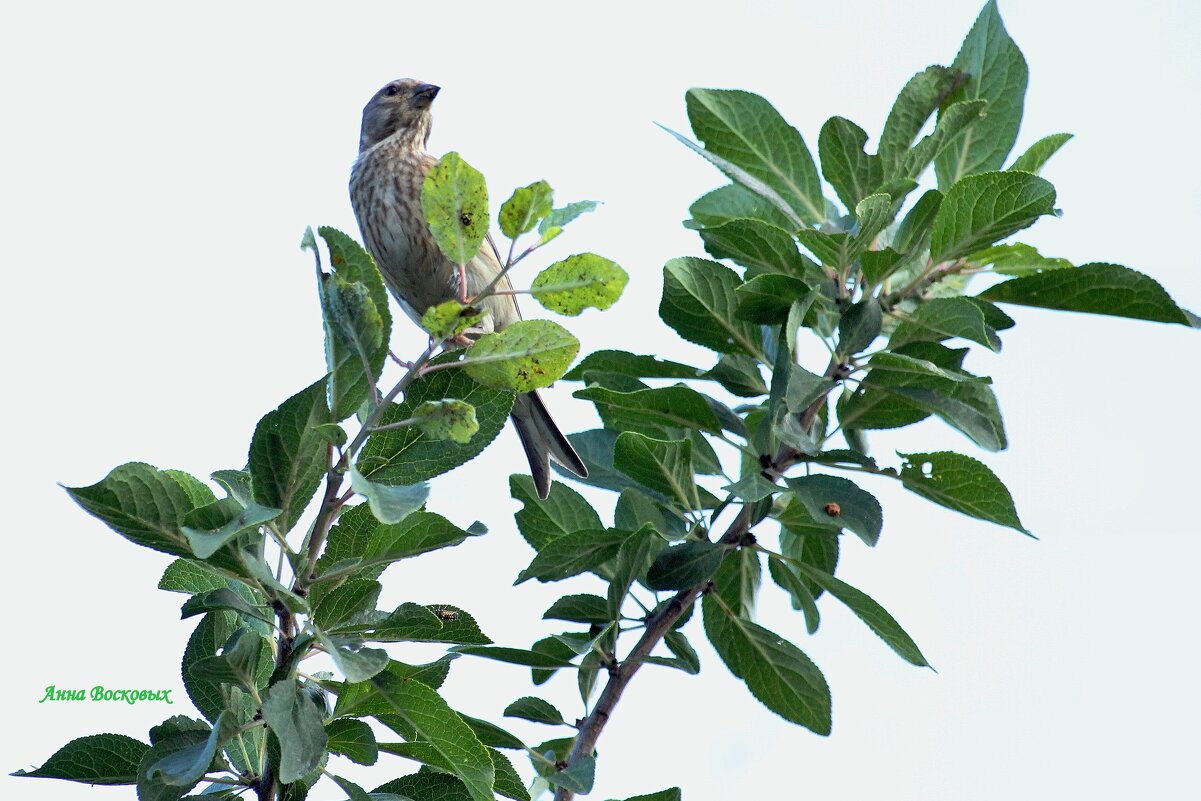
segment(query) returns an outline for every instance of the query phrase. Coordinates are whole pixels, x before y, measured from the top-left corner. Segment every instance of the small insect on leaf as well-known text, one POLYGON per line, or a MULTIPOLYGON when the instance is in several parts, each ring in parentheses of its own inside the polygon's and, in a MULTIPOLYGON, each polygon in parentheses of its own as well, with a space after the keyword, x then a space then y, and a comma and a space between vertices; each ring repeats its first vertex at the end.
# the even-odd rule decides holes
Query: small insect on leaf
POLYGON ((435 610, 435 614, 442 622, 452 622, 458 620, 460 616, 458 612, 447 609, 440 609, 435 610))
POLYGON ((839 517, 841 514, 841 508, 839 504, 835 502, 828 502, 824 508, 826 514, 832 517, 839 517))

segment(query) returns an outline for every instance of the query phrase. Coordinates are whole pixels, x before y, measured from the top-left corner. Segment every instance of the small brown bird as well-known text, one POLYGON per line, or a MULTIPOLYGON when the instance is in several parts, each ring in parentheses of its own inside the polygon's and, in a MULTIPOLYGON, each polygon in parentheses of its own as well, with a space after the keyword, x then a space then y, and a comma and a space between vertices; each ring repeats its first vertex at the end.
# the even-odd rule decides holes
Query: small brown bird
MULTIPOLYGON (((350 181, 350 199, 368 251, 372 254, 391 293, 413 320, 419 323, 424 312, 433 305, 460 297, 460 268, 443 255, 428 229, 422 210, 421 194, 425 176, 438 161, 425 150, 431 127, 431 107, 440 87, 409 78, 386 83, 364 107, 358 157, 353 166, 350 181)), ((546 498, 550 487, 549 460, 551 456, 582 478, 588 471, 573 447, 558 428, 535 391, 518 395, 510 415, 525 451, 539 497, 546 498)), ((474 258, 466 265, 467 297, 483 290, 502 269, 491 243, 486 241, 474 258)), ((480 303, 489 312, 480 325, 483 332, 498 331, 521 318, 514 295, 492 295, 480 303)), ((512 289, 506 275, 497 288, 512 289)))

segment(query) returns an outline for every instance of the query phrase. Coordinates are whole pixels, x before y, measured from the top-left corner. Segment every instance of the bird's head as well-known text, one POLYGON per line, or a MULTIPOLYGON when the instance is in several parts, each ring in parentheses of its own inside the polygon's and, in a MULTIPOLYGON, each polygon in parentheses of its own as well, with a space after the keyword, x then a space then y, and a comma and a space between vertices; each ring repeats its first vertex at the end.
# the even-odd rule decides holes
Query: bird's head
POLYGON ((398 135, 410 146, 423 148, 429 136, 431 124, 431 105, 440 90, 438 86, 412 79, 398 79, 390 82, 381 88, 364 107, 360 140, 360 153, 389 138, 398 135))

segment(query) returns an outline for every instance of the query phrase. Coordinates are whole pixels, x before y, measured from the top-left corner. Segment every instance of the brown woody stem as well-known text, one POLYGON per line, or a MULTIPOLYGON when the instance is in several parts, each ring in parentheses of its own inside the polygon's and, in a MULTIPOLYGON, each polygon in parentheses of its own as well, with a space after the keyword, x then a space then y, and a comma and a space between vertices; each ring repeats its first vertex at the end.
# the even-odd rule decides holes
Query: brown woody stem
MULTIPOLYGON (((709 587, 708 580, 691 588, 680 591, 665 604, 661 605, 646 621, 644 633, 623 661, 611 667, 606 685, 589 715, 583 720, 568 760, 569 765, 593 753, 601 733, 608 722, 624 690, 647 657, 681 617, 709 587)), ((734 544, 740 542, 749 529, 750 513, 745 506, 718 542, 724 544, 734 544)), ((554 797, 555 801, 570 801, 574 796, 574 792, 564 787, 558 787, 554 797)))

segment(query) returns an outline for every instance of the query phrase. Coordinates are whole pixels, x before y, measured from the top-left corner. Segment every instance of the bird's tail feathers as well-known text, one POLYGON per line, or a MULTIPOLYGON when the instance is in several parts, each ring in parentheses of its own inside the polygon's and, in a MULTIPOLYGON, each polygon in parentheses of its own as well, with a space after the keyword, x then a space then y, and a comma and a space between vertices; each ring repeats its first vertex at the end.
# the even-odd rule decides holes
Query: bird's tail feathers
POLYGON ((551 479, 549 461, 552 457, 570 471, 581 477, 587 477, 588 470, 573 447, 554 422, 538 394, 534 391, 517 395, 511 414, 512 419, 528 460, 532 477, 539 497, 545 499, 549 493, 551 479))

